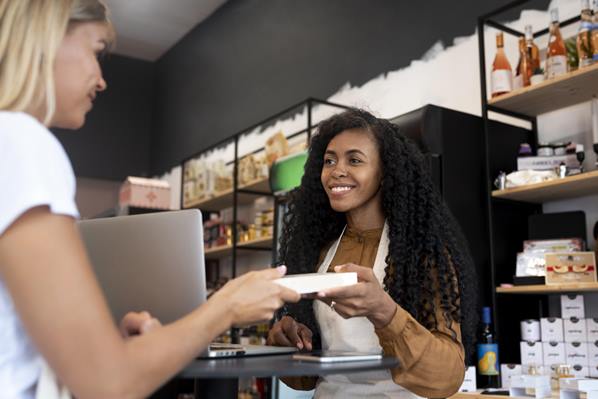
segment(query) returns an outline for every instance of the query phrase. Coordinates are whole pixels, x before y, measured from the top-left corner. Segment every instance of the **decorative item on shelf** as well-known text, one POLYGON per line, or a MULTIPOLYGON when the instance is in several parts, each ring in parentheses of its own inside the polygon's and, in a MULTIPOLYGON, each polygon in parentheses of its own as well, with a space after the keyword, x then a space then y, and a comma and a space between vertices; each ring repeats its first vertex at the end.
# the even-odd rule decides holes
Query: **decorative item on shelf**
POLYGON ((279 131, 267 139, 265 147, 266 161, 269 167, 277 159, 284 156, 288 154, 288 142, 286 138, 283 133, 279 131))
POLYGON ((592 11, 590 7, 590 0, 581 0, 581 20, 579 30, 576 39, 576 47, 579 64, 579 68, 583 68, 589 66, 593 63, 592 34, 593 27, 592 20, 592 11))
POLYGON ((526 87, 530 85, 530 79, 533 73, 533 69, 530 54, 527 47, 525 37, 522 35, 519 39, 519 59, 518 64, 516 68, 516 72, 515 76, 513 80, 513 88, 514 90, 522 87, 526 87))
POLYGON ((210 178, 209 180, 211 184, 208 188, 208 193, 211 195, 217 195, 222 192, 232 189, 232 170, 226 166, 226 163, 222 160, 218 160, 213 162, 209 171, 210 178))
MULTIPOLYGON (((537 46, 533 40, 533 32, 532 25, 527 24, 524 29, 526 44, 526 49, 529 55, 531 63, 531 67, 532 75, 536 74, 539 68, 541 70, 540 55, 539 50, 537 46)), ((543 70, 541 73, 543 76, 543 70)))
POLYGON ((506 183, 505 188, 513 188, 527 185, 541 183, 559 178, 553 167, 553 170, 533 170, 529 169, 513 172, 508 174, 506 178, 506 183))
POLYGON ((264 179, 268 177, 268 168, 267 164, 265 160, 265 155, 255 155, 251 154, 242 158, 239 162, 239 185, 245 185, 260 179, 264 179))
POLYGON ((541 277, 546 276, 546 263, 545 254, 557 252, 578 252, 583 250, 583 240, 579 238, 570 238, 568 239, 540 240, 527 240, 523 242, 523 251, 517 254, 516 265, 516 277, 523 277, 536 276, 541 277))
POLYGON ((549 253, 545 254, 546 270, 546 284, 579 283, 596 282, 596 264, 594 252, 560 252, 558 253, 549 253))
POLYGON ((119 195, 119 207, 122 208, 129 206, 152 209, 159 209, 166 210, 170 209, 170 185, 167 181, 130 176, 125 179, 120 188, 119 195))
POLYGON ((565 74, 568 70, 567 57, 567 53, 564 42, 561 35, 560 29, 558 8, 552 8, 550 12, 551 21, 549 29, 549 37, 546 62, 546 78, 549 79, 565 74))
POLYGON ((512 91, 513 87, 513 81, 512 68, 504 51, 504 41, 502 32, 498 32, 496 35, 496 43, 497 51, 493 62, 491 76, 491 97, 495 97, 512 91))

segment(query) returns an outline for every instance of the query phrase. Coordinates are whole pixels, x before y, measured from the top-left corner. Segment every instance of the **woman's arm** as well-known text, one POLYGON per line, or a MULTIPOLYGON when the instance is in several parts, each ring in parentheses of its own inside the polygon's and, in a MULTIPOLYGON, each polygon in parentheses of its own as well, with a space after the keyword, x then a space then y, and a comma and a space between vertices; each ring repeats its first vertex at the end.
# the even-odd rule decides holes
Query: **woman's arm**
POLYGON ((102 293, 96 281, 72 217, 53 215, 45 206, 29 210, 0 236, 0 273, 13 299, 17 311, 27 331, 46 360, 75 396, 80 398, 145 397, 170 378, 189 362, 218 335, 234 324, 239 325, 270 319, 274 311, 286 301, 297 301, 300 296, 269 281, 282 275, 277 269, 250 273, 230 282, 204 305, 172 324, 154 329, 143 335, 123 340, 113 322, 102 293))

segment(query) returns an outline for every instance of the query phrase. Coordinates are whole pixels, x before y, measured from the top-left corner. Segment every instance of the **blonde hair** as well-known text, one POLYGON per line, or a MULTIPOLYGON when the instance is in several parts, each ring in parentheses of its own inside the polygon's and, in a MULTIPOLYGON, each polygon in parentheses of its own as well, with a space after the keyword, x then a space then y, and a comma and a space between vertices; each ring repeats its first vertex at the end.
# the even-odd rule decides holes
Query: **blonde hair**
POLYGON ((71 23, 84 22, 102 22, 110 24, 107 9, 100 0, 0 0, 0 110, 25 111, 38 108, 45 105, 44 123, 49 125, 56 108, 54 73, 54 63, 58 49, 71 23))

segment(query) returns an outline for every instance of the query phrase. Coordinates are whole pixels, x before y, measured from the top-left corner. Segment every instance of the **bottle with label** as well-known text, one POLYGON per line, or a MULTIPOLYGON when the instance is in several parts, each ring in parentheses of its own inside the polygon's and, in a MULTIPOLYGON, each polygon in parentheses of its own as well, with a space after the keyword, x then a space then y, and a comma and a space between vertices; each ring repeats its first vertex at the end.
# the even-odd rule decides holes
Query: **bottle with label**
POLYGON ((479 333, 477 346, 478 372, 479 387, 483 388, 490 387, 499 387, 500 376, 499 371, 498 345, 496 341, 491 321, 491 309, 484 306, 482 314, 482 325, 479 333))
POLYGON ((496 42, 497 50, 492 67, 491 80, 491 96, 495 97, 502 94, 510 92, 512 89, 512 69, 504 51, 503 32, 496 33, 496 42))
POLYGON ((579 60, 579 68, 587 67, 592 64, 593 60, 592 39, 592 29, 593 25, 592 20, 592 12, 590 8, 589 0, 581 0, 581 20, 579 30, 576 39, 576 44, 579 60))
POLYGON ((549 38, 546 63, 546 78, 548 79, 556 77, 567 73, 568 69, 566 48, 560 32, 558 9, 555 8, 550 11, 551 17, 551 22, 549 30, 549 38))
POLYGON ((592 26, 592 30, 591 34, 592 38, 592 43, 593 61, 598 63, 598 0, 593 0, 593 7, 592 26))
MULTIPOLYGON (((532 25, 525 25, 525 35, 527 50, 530 59, 531 65, 532 75, 537 73, 540 68, 540 55, 539 50, 537 46, 533 40, 533 34, 532 25)), ((598 0, 594 0, 594 1, 598 1, 598 0)))
POLYGON ((516 70, 516 75, 513 81, 513 89, 517 89, 523 87, 530 86, 530 79, 533 73, 530 56, 527 50, 526 42, 525 37, 521 36, 519 39, 519 59, 518 64, 516 70))

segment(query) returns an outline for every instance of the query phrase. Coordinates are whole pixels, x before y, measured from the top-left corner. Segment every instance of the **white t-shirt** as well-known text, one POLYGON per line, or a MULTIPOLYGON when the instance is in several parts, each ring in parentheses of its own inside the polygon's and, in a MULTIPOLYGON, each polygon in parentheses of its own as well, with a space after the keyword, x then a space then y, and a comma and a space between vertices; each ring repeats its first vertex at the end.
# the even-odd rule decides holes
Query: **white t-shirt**
MULTIPOLYGON (((78 217, 78 212, 75 202, 76 183, 70 162, 62 146, 49 130, 33 117, 24 113, 0 111, 0 237, 25 212, 33 207, 47 205, 53 213, 78 217)), ((36 383, 39 377, 41 364, 39 354, 25 331, 2 279, 0 277, 0 398, 28 399, 34 396, 36 383)))

